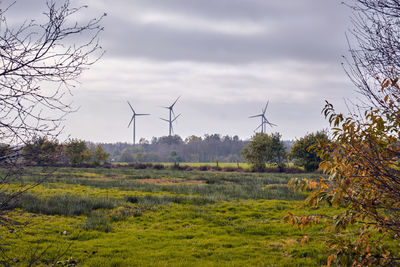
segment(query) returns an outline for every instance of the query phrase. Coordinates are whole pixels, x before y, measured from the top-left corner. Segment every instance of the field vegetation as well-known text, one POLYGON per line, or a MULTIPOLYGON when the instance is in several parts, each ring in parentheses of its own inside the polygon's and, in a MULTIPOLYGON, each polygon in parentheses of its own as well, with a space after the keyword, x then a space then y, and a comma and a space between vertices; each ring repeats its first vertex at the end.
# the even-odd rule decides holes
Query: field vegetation
MULTIPOLYGON (((35 183, 46 175, 46 182, 35 187, 10 206, 9 218, 22 223, 27 222, 27 227, 1 228, 2 245, 8 258, 16 264, 25 265, 40 255, 40 264, 78 264, 84 266, 184 266, 191 264, 198 266, 251 266, 280 265, 314 266, 326 263, 327 255, 325 245, 326 234, 322 231, 324 224, 307 231, 296 228, 282 221, 287 212, 297 212, 306 196, 288 190, 286 184, 295 175, 286 173, 216 172, 185 171, 170 169, 161 170, 122 168, 113 169, 101 168, 56 168, 49 177, 40 167, 32 168, 30 174, 22 177, 18 182, 5 185, 1 197, 5 197, 13 191, 35 183)), ((301 214, 326 214, 333 215, 334 211, 324 208, 317 210, 307 208, 301 210, 301 214)), ((296 177, 319 179, 319 173, 309 174, 296 174, 296 177)))
POLYGON ((242 141, 236 136, 206 135, 202 137, 192 136, 184 140, 178 136, 154 138, 151 142, 141 139, 137 147, 124 144, 89 144, 82 140, 73 139, 61 145, 57 139, 64 116, 74 110, 62 100, 83 70, 95 63, 103 53, 97 38, 103 28, 100 23, 104 15, 74 24, 66 20, 76 16, 85 7, 73 8, 68 0, 59 5, 52 1, 47 2, 43 23, 28 20, 19 26, 8 24, 5 15, 12 5, 0 11, 4 34, 3 71, 0 75, 0 81, 3 86, 0 143, 0 265, 97 266, 314 266, 335 264, 339 266, 399 266, 400 217, 399 148, 400 139, 399 84, 400 11, 398 0, 356 0, 347 4, 353 11, 351 36, 348 40, 350 57, 345 59, 345 69, 350 79, 365 99, 350 109, 347 115, 336 111, 333 105, 327 102, 323 111, 332 128, 329 136, 318 138, 313 134, 295 141, 289 155, 298 168, 287 167, 288 144, 280 140, 280 134, 256 134, 250 141, 242 141), (183 162, 215 162, 215 166, 205 165, 179 165, 183 162), (53 84, 56 90, 49 94, 41 89, 42 84, 53 84), (77 45, 68 38, 86 36, 77 45), (223 166, 219 161, 235 162, 237 166, 223 166), (318 167, 325 175, 303 172, 314 170, 318 167), (245 159, 251 165, 244 168, 238 165, 245 159), (147 162, 172 162, 170 166, 147 162), (126 165, 112 165, 115 161, 131 163, 126 165))

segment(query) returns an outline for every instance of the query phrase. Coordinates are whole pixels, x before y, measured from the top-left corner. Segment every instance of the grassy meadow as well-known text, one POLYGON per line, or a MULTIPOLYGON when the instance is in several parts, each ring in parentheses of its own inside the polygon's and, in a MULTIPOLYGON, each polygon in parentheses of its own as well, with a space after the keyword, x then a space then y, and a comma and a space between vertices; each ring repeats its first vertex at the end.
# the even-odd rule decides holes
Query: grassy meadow
MULTIPOLYGON (((47 177, 46 182, 37 186, 22 196, 19 202, 12 203, 10 218, 28 224, 14 229, 0 228, 1 241, 7 255, 17 265, 26 266, 28 261, 40 256, 40 264, 49 264, 91 266, 295 266, 313 266, 325 264, 327 256, 325 241, 328 234, 323 231, 323 224, 311 229, 299 230, 281 220, 288 211, 300 214, 330 214, 337 211, 330 209, 315 210, 301 208, 301 202, 306 196, 287 190, 286 184, 291 177, 319 178, 319 174, 304 174, 192 171, 119 168, 114 169, 96 168, 81 169, 75 168, 57 168, 47 177), (309 242, 301 245, 300 241, 304 235, 309 235, 309 242)), ((41 168, 34 168, 16 183, 6 185, 0 197, 24 186, 35 183, 46 175, 41 168)))

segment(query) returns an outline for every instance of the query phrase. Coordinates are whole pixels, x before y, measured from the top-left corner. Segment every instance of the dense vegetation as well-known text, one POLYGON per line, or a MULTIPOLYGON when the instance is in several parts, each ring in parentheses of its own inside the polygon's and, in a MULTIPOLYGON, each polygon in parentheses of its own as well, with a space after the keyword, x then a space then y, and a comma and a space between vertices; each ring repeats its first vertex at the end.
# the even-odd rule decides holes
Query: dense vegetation
MULTIPOLYGON (((130 144, 124 143, 109 144, 103 143, 101 145, 105 151, 109 153, 114 161, 121 162, 217 162, 243 162, 244 160, 241 154, 242 149, 250 142, 248 141, 240 140, 238 136, 222 136, 218 134, 211 134, 203 137, 193 136, 187 137, 184 141, 179 135, 159 137, 160 138, 153 137, 151 141, 141 139, 138 145, 134 146, 130 144)), ((285 141, 285 146, 288 151, 292 141, 285 141)))
POLYGON ((242 154, 246 161, 250 163, 253 170, 258 171, 264 171, 266 167, 266 163, 271 163, 277 165, 280 171, 283 171, 286 160, 286 155, 287 153, 283 142, 279 133, 274 133, 270 135, 262 133, 256 133, 253 137, 247 147, 243 148, 242 154))
MULTIPOLYGON (((324 246, 325 234, 314 230, 308 236, 308 241, 303 240, 305 233, 281 221, 287 211, 293 211, 305 195, 288 191, 286 184, 293 176, 289 174, 204 172, 191 171, 140 169, 99 169, 57 168, 47 178, 46 182, 35 187, 9 206, 11 218, 29 223, 24 231, 1 228, 1 234, 6 254, 15 264, 24 265, 46 249, 39 262, 45 264, 57 263, 66 265, 74 263, 86 266, 117 266, 136 265, 145 266, 164 265, 184 266, 190 264, 198 266, 236 266, 292 265, 313 266, 325 263, 327 256, 324 246)), ((23 185, 28 186, 43 178, 45 174, 43 168, 30 168, 31 173, 23 176, 19 183, 12 183, 5 187, 2 197, 23 185)), ((323 209, 320 214, 332 214, 332 211, 323 209)), ((311 209, 305 209, 309 214, 316 213, 311 209)), ((305 174, 296 174, 300 177, 310 177, 305 174)), ((319 174, 310 175, 317 179, 319 174)))
MULTIPOLYGON (((72 139, 65 143, 60 143, 56 140, 50 140, 45 137, 37 137, 32 140, 23 147, 21 153, 19 156, 20 160, 26 165, 43 166, 80 166, 84 165, 91 166, 98 166, 108 161, 109 154, 104 151, 101 145, 88 144, 82 140, 72 139)), ((9 146, 3 146, 5 151, 13 149, 9 146)))
POLYGON ((307 171, 314 171, 318 169, 319 165, 322 160, 315 150, 317 150, 317 146, 321 141, 325 141, 325 142, 329 140, 328 134, 322 131, 318 131, 320 132, 312 133, 308 134, 301 138, 295 141, 292 146, 288 155, 289 159, 293 161, 295 165, 303 167, 307 171))

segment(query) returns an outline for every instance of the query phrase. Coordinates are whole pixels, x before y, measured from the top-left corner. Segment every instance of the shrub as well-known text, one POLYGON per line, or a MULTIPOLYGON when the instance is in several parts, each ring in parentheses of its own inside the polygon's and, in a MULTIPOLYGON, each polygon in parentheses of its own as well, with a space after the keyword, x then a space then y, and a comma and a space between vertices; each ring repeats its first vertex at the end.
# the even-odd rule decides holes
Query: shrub
POLYGON ((320 163, 321 159, 314 150, 316 146, 319 142, 327 142, 329 139, 326 133, 322 131, 318 132, 312 133, 305 136, 295 141, 292 146, 289 154, 289 158, 293 160, 296 166, 302 166, 307 171, 313 171, 317 170, 320 163))
POLYGON ((93 212, 89 215, 87 217, 86 221, 83 223, 82 228, 87 231, 90 230, 94 230, 108 233, 112 231, 112 228, 110 224, 110 220, 103 211, 101 212, 93 212))
POLYGON ((153 164, 153 169, 160 170, 164 169, 166 167, 162 164, 153 164))
POLYGON ((257 171, 264 171, 266 167, 266 163, 276 163, 281 172, 284 167, 284 161, 286 157, 286 153, 284 145, 282 141, 280 140, 281 136, 278 132, 270 135, 262 133, 258 133, 253 136, 251 141, 248 146, 243 149, 242 154, 246 161, 251 164, 252 170, 257 171))
POLYGON ((206 171, 210 170, 211 167, 208 165, 201 165, 200 167, 199 165, 199 170, 202 171, 206 171))

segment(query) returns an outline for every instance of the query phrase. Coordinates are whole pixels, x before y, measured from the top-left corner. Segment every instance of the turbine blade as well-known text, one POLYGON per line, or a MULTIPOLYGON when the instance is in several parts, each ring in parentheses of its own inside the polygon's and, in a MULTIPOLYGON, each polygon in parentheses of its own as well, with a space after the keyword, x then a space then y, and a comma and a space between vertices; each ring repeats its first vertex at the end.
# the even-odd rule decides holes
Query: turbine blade
POLYGON ((131 109, 134 114, 135 114, 135 112, 132 106, 129 102, 128 100, 127 102, 131 109))
POLYGON ((181 96, 179 96, 170 107, 172 110, 173 107, 179 99, 181 96))
MULTIPOLYGON (((265 117, 263 117, 264 121, 268 124, 272 125, 272 123, 270 123, 268 119, 265 117)), ((275 124, 275 126, 276 126, 276 125, 275 124)))
POLYGON ((135 115, 133 115, 128 125, 128 129, 129 128, 132 122, 135 117, 135 115))
POLYGON ((259 115, 250 116, 249 118, 253 118, 263 116, 263 114, 259 114, 259 115))
POLYGON ((157 107, 169 109, 169 107, 163 106, 159 106, 157 107))
POLYGON ((265 104, 265 108, 263 110, 263 115, 265 115, 269 102, 269 101, 268 99, 266 106, 265 104))
POLYGON ((171 121, 173 122, 182 114, 177 115, 179 116, 173 117, 175 118, 171 121))
POLYGON ((264 125, 262 124, 258 126, 254 131, 256 131, 261 127, 264 125))
POLYGON ((163 118, 159 118, 164 121, 169 122, 169 120, 163 118))
POLYGON ((271 123, 264 117, 265 123, 271 126, 271 127, 276 126, 278 125, 271 123))

